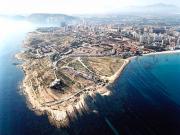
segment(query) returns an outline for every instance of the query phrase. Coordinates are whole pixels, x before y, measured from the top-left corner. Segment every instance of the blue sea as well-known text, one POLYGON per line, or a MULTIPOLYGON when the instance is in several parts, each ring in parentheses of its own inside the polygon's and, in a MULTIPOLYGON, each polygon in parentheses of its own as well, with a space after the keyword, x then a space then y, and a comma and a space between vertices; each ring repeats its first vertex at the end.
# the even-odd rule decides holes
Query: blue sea
POLYGON ((21 94, 19 87, 19 86, 21 82, 24 77, 23 71, 18 67, 12 64, 18 62, 14 56, 16 53, 21 51, 22 49, 22 44, 24 39, 25 39, 27 32, 34 30, 34 27, 26 23, 28 22, 11 22, 7 21, 5 26, 0 26, 0 29, 5 31, 0 31, 0 135, 54 135, 55 133, 60 134, 62 134, 61 133, 60 129, 58 129, 50 125, 47 116, 43 116, 39 117, 40 116, 35 115, 35 113, 29 110, 27 106, 25 97, 21 94))
MULTIPOLYGON (((1 35, 0 44, 0 135, 65 135, 69 134, 74 135, 92 135, 96 134, 111 135, 117 134, 122 135, 180 135, 180 54, 178 53, 136 57, 129 63, 115 83, 110 88, 112 91, 112 95, 103 97, 97 94, 94 100, 96 111, 90 112, 83 112, 83 115, 77 113, 77 118, 72 120, 69 126, 65 128, 56 128, 49 123, 47 116, 38 116, 27 107, 26 100, 24 96, 20 92, 19 87, 20 83, 23 79, 24 75, 22 69, 12 64, 17 61, 13 55, 22 50, 22 42, 28 32, 34 30, 34 28, 24 27, 20 26, 20 27, 1 35)), ((87 103, 92 99, 88 97, 87 103)))

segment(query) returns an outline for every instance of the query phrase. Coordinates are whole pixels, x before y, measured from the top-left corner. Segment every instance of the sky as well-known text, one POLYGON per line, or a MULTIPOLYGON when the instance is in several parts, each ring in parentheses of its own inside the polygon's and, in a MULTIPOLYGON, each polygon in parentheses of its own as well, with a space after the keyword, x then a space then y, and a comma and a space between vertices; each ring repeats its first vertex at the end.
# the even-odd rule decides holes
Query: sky
POLYGON ((94 14, 98 13, 99 14, 125 10, 124 9, 127 7, 134 6, 138 6, 149 5, 159 3, 169 4, 180 5, 180 0, 0 0, 0 14, 22 14, 41 13, 61 13, 73 15, 74 14, 94 14))

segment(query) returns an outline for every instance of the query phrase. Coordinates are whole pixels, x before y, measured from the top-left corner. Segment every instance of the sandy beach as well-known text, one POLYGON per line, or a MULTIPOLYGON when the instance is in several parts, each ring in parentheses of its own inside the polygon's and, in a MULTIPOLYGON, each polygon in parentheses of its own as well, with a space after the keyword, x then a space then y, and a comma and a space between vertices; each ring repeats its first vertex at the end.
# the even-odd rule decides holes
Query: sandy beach
POLYGON ((109 80, 110 85, 111 84, 115 82, 118 77, 119 79, 119 77, 123 71, 130 61, 130 59, 125 59, 123 64, 117 72, 112 76, 108 78, 109 80))
MULTIPOLYGON (((125 60, 123 64, 120 68, 114 75, 109 78, 111 84, 112 84, 118 79, 116 78, 120 78, 119 77, 125 68, 131 61, 133 59, 139 56, 133 56, 131 57, 130 57, 126 59, 125 60)), ((139 57, 147 56, 156 55, 167 54, 180 53, 180 50, 176 50, 172 51, 170 51, 156 52, 147 54, 143 54, 142 56, 139 57)))
POLYGON ((180 53, 180 50, 174 50, 172 51, 165 51, 152 53, 147 54, 143 54, 143 56, 153 55, 166 54, 179 53, 180 53))

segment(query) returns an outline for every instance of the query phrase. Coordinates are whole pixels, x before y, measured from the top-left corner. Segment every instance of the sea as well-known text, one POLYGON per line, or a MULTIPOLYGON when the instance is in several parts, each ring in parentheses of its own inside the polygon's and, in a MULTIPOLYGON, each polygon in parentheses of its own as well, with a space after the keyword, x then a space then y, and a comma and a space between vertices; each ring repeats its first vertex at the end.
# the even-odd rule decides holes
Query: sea
MULTIPOLYGON (((19 87, 24 77, 22 69, 15 64, 20 62, 13 56, 22 50, 22 44, 28 32, 32 31, 36 28, 26 22, 18 22, 4 22, 0 27, 0 135, 97 135, 173 135, 180 135, 180 53, 151 55, 147 56, 140 56, 133 59, 131 61, 126 67, 122 73, 112 86, 108 87, 112 90, 112 94, 108 96, 102 96, 97 94, 94 99, 95 109, 91 112, 84 112, 80 114, 77 111, 77 117, 70 122, 69 126, 65 128, 56 128, 55 126, 51 125, 46 115, 40 116, 37 115, 28 108, 25 97, 22 93, 19 87)), ((88 98, 86 103, 92 99, 88 98)))

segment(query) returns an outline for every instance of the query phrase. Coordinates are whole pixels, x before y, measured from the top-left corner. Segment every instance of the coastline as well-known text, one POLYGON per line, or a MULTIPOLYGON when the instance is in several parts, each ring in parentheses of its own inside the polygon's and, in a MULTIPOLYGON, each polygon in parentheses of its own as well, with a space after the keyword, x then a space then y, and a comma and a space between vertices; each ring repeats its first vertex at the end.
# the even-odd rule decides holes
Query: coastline
MULTIPOLYGON (((131 57, 130 57, 126 59, 124 59, 124 63, 123 64, 117 72, 112 76, 111 77, 110 81, 110 85, 114 83, 120 76, 121 74, 129 63, 131 62, 131 60, 136 58, 139 56, 133 56, 131 57)), ((168 51, 156 52, 145 54, 144 54, 141 56, 139 57, 147 56, 158 55, 165 54, 169 54, 180 53, 180 50, 174 50, 172 51, 168 51)))
MULTIPOLYGON (((102 96, 107 96, 111 94, 111 87, 114 83, 120 76, 121 74, 129 63, 130 63, 132 59, 133 59, 139 56, 136 56, 130 57, 126 59, 124 59, 124 62, 117 72, 113 75, 108 78, 109 80, 108 84, 104 86, 97 89, 97 91, 87 94, 82 93, 80 97, 80 100, 76 103, 74 105, 70 104, 68 107, 64 108, 66 110, 60 109, 62 110, 54 110, 51 108, 47 106, 42 106, 42 104, 32 95, 36 95, 32 92, 34 92, 33 87, 29 85, 29 74, 27 70, 27 73, 25 67, 26 69, 25 63, 26 65, 26 59, 23 58, 23 56, 21 56, 22 52, 19 53, 14 56, 19 60, 23 61, 20 67, 22 67, 22 69, 24 73, 24 77, 22 81, 21 86, 23 94, 26 98, 28 107, 32 110, 38 115, 40 115, 47 114, 50 122, 54 125, 58 127, 64 127, 68 126, 69 120, 69 115, 71 118, 76 117, 74 107, 80 112, 84 111, 81 109, 87 109, 85 110, 92 111, 90 109, 85 101, 85 99, 89 96, 91 96, 93 100, 93 97, 98 93, 102 96)), ((180 53, 180 50, 176 50, 178 51, 168 51, 152 53, 148 54, 144 54, 143 56, 155 55, 162 54, 180 53)), ((94 102, 90 102, 91 106, 93 103, 94 102)))
MULTIPOLYGON (((21 65, 19 65, 23 71, 24 75, 24 78, 23 78, 20 86, 19 86, 21 89, 21 91, 23 95, 24 97, 25 95, 27 107, 34 112, 37 116, 46 115, 47 115, 50 123, 55 126, 59 128, 62 127, 66 127, 68 124, 69 123, 68 118, 65 111, 60 110, 59 112, 57 111, 53 111, 47 107, 43 107, 39 101, 34 96, 34 92, 32 87, 28 85, 29 73, 26 72, 25 67, 26 59, 25 59, 21 56, 22 52, 18 53, 15 56, 18 60, 23 61, 21 65)), ((69 112, 71 111, 73 110, 69 110, 69 112)))
POLYGON ((29 77, 31 73, 27 70, 26 64, 28 63, 28 59, 26 60, 27 59, 23 57, 23 52, 21 52, 15 55, 15 57, 19 60, 23 62, 21 63, 23 64, 19 65, 22 69, 24 73, 24 77, 21 84, 21 87, 23 95, 26 97, 27 106, 38 115, 48 114, 48 118, 51 124, 56 126, 57 127, 64 127, 68 126, 69 120, 68 118, 71 117, 72 119, 76 117, 76 111, 80 112, 80 113, 84 111, 85 108, 85 111, 93 112, 94 109, 90 108, 95 105, 94 104, 93 100, 96 100, 93 98, 97 95, 95 94, 99 94, 102 96, 107 96, 111 94, 111 92, 109 88, 108 90, 108 85, 111 85, 120 75, 129 62, 129 60, 125 59, 122 65, 118 71, 113 75, 109 78, 109 83, 108 81, 107 85, 99 87, 97 86, 95 91, 86 93, 81 93, 80 95, 80 99, 77 103, 69 104, 66 108, 58 110, 54 110, 50 107, 46 106, 43 106, 39 100, 35 95, 35 90, 34 92, 32 85, 31 86, 29 82, 33 82, 29 81, 29 77), (88 98, 91 97, 90 100, 90 102, 86 103, 86 99, 88 98))
POLYGON ((125 68, 129 63, 131 60, 129 59, 124 59, 124 63, 123 64, 119 69, 113 76, 109 77, 109 84, 113 84, 119 77, 125 68))
POLYGON ((165 54, 169 54, 180 53, 180 50, 174 50, 172 51, 167 51, 157 52, 145 54, 143 54, 143 56, 156 55, 165 54))
MULTIPOLYGON (((59 128, 62 127, 67 127, 70 119, 73 119, 77 117, 76 115, 77 111, 81 114, 84 111, 94 111, 90 109, 93 106, 87 106, 90 104, 92 105, 93 103, 92 99, 95 97, 96 93, 92 92, 90 92, 87 94, 82 93, 80 96, 80 100, 76 103, 72 104, 70 104, 65 108, 63 110, 63 106, 61 109, 57 110, 52 108, 48 106, 44 106, 35 95, 36 95, 31 81, 29 81, 30 77, 29 79, 30 74, 34 74, 28 71, 27 68, 26 64, 28 64, 28 59, 24 58, 23 56, 23 52, 19 52, 21 53, 17 53, 15 56, 18 60, 22 61, 22 64, 18 66, 23 70, 24 76, 24 77, 20 86, 22 94, 26 97, 26 102, 29 109, 35 112, 35 114, 39 116, 42 115, 46 114, 48 117, 50 123, 55 126, 59 128), (87 104, 85 100, 90 97, 88 96, 92 97, 89 99, 92 100, 88 103, 87 104)), ((106 89, 103 90, 106 91, 106 89)))

